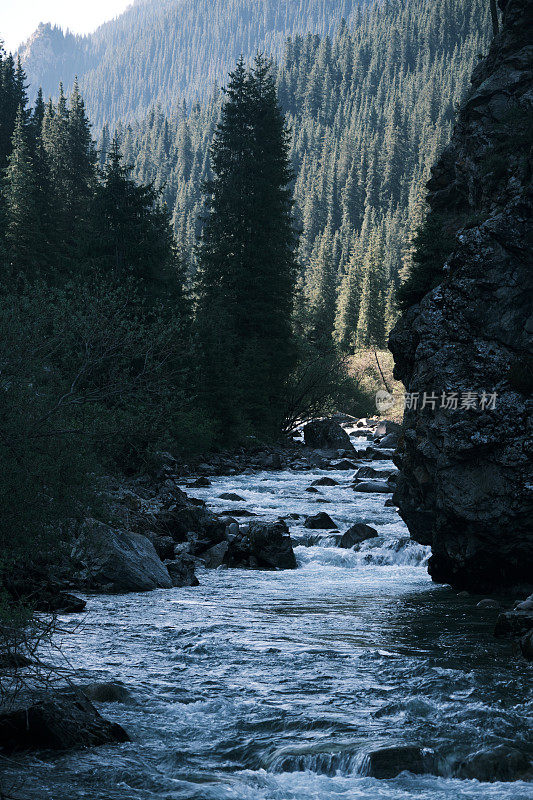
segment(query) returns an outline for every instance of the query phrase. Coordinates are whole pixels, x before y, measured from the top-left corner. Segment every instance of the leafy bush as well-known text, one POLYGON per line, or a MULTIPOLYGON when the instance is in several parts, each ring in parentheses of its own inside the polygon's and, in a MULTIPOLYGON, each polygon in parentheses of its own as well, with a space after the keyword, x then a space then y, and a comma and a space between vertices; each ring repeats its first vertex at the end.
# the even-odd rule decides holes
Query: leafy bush
POLYGON ((356 415, 365 413, 371 402, 361 389, 355 376, 348 374, 348 360, 334 347, 326 349, 314 345, 304 340, 300 340, 298 363, 288 381, 284 395, 285 401, 285 412, 284 431, 289 432, 294 430, 301 421, 332 414, 339 411, 356 415))

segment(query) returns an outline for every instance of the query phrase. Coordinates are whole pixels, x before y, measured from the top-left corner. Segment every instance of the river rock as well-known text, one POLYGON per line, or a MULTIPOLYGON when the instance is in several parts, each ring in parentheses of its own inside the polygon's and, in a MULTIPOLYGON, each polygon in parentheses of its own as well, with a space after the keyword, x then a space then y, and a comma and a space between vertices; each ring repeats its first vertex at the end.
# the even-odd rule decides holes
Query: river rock
POLYGON ((360 467, 353 477, 353 479, 359 481, 375 478, 379 476, 380 472, 372 467, 368 466, 360 467))
POLYGON ((189 485, 192 488, 206 488, 211 486, 211 482, 207 477, 201 476, 189 485))
POLYGON ((152 543, 145 536, 127 531, 113 529, 109 526, 95 520, 86 520, 72 550, 72 559, 77 568, 77 576, 84 587, 116 593, 148 591, 157 588, 170 588, 172 584, 168 571, 161 561, 152 543))
POLYGON ((223 541, 205 551, 202 557, 207 568, 212 569, 216 569, 221 566, 224 562, 225 557, 228 551, 229 545, 228 541, 223 541))
POLYGON ((461 779, 474 779, 481 782, 516 781, 526 777, 530 779, 532 777, 530 760, 526 754, 517 749, 507 745, 500 745, 489 748, 481 749, 464 759, 455 769, 455 776, 461 779))
POLYGON ((46 749, 63 750, 131 741, 122 727, 103 718, 89 700, 80 692, 67 692, 44 698, 27 706, 0 714, 0 747, 4 752, 29 751, 46 749))
POLYGON ((319 490, 314 486, 310 486, 305 489, 306 492, 309 493, 315 494, 319 494, 319 490))
POLYGON ((297 565, 288 528, 282 520, 275 523, 254 522, 250 523, 248 536, 250 543, 251 555, 257 559, 259 566, 275 569, 295 569, 297 565))
POLYGON ((354 449, 349 436, 338 423, 330 419, 320 419, 307 423, 303 429, 304 441, 306 445, 314 449, 336 450, 340 449, 352 452, 354 449))
POLYGON ((345 532, 340 539, 339 546, 343 548, 349 549, 369 539, 378 537, 378 533, 374 528, 362 523, 356 523, 345 532))
POLYGON ((244 498, 234 493, 223 493, 218 497, 221 499, 227 500, 233 502, 240 502, 244 501, 244 498))
POLYGON ((318 514, 310 516, 306 518, 304 523, 304 527, 311 529, 335 529, 338 527, 336 525, 328 514, 324 512, 319 512, 318 514))
POLYGON ((239 534, 229 544, 228 550, 224 558, 225 564, 230 567, 239 567, 259 569, 295 569, 297 565, 289 530, 283 519, 274 523, 262 522, 254 522, 241 526, 239 534))
POLYGON ((415 746, 398 746, 394 747, 381 748, 368 754, 365 764, 364 771, 369 776, 381 779, 392 779, 404 771, 419 774, 435 773, 436 769, 435 756, 433 751, 415 746))
POLYGON ((475 606, 480 609, 497 609, 501 606, 497 601, 491 598, 487 598, 480 601, 475 606))
POLYGON ((396 494, 401 514, 417 542, 433 547, 428 570, 435 581, 478 593, 504 586, 531 585, 533 560, 531 459, 533 338, 531 257, 533 236, 533 203, 530 153, 533 19, 531 0, 508 0, 503 4, 502 30, 493 40, 487 57, 475 67, 471 88, 461 107, 452 140, 433 169, 428 194, 430 224, 443 225, 443 237, 448 253, 436 267, 434 287, 403 313, 388 342, 395 359, 395 377, 403 382, 409 395, 419 392, 438 397, 457 392, 458 408, 415 408, 406 408, 401 447, 396 458, 402 474, 396 494), (486 168, 496 159, 500 166, 496 169, 486 168))
POLYGON ((524 601, 518 604, 514 609, 503 613, 499 615, 494 632, 495 636, 513 636, 520 637, 533 629, 533 594, 524 601))
POLYGON ((176 554, 173 560, 164 563, 169 573, 172 584, 174 588, 189 587, 194 587, 200 585, 195 573, 195 560, 189 555, 185 553, 176 554))
POLYGON ((521 652, 524 658, 529 661, 533 661, 533 630, 531 630, 521 638, 519 643, 521 652))
POLYGON ((351 461, 345 459, 335 463, 331 463, 330 469, 334 470, 345 471, 349 471, 355 469, 355 464, 351 461))
POLYGON ((399 435, 395 433, 390 433, 381 439, 377 445, 376 445, 378 449, 389 448, 394 449, 398 446, 399 440, 399 435))
POLYGON ((339 486, 338 481, 337 481, 329 477, 321 477, 313 482, 311 485, 312 487, 321 486, 339 486))
POLYGON ((372 493, 391 493, 392 491, 391 487, 387 484, 382 482, 376 481, 364 481, 357 484, 353 487, 355 492, 372 493))
POLYGON ((32 606, 35 611, 56 614, 73 614, 82 612, 86 608, 87 602, 70 593, 46 588, 44 590, 37 593, 35 598, 32 603, 32 606))

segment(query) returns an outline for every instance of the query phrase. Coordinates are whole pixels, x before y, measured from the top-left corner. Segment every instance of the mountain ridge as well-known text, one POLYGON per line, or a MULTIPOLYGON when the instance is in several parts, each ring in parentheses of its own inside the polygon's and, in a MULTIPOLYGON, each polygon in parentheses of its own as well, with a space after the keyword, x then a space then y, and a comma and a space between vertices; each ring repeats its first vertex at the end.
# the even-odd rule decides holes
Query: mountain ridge
POLYGON ((214 84, 222 82, 241 52, 248 60, 259 50, 273 56, 280 55, 287 37, 299 33, 333 34, 343 18, 350 19, 367 0, 292 0, 284 5, 272 0, 256 2, 248 0, 159 0, 138 0, 116 18, 103 24, 92 34, 80 36, 43 22, 18 51, 28 79, 31 101, 41 85, 46 97, 56 95, 60 80, 69 89, 77 75, 91 119, 97 128, 105 122, 129 121, 145 113, 154 105, 159 105, 169 112, 178 100, 203 100, 211 93, 214 84))

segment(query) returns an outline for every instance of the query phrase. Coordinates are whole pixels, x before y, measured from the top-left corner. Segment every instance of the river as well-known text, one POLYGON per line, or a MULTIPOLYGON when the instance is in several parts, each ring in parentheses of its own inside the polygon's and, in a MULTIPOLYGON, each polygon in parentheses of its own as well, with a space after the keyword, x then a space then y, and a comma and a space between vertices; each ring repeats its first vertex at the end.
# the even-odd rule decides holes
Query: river
MULTIPOLYGON (((167 800, 445 800, 532 800, 533 786, 522 782, 489 784, 428 775, 402 774, 390 781, 365 777, 365 754, 383 745, 414 744, 437 750, 444 773, 452 760, 481 746, 502 743, 528 748, 533 712, 530 684, 531 667, 517 658, 510 643, 492 638, 496 610, 475 608, 478 598, 459 596, 450 588, 433 585, 426 572, 427 550, 406 539, 407 531, 393 507, 385 507, 386 495, 366 495, 347 489, 351 473, 314 470, 309 472, 266 472, 213 479, 212 487, 193 492, 217 511, 233 505, 216 498, 223 492, 236 492, 246 500, 238 504, 269 520, 282 515, 327 512, 343 531, 358 520, 376 527, 381 538, 365 543, 359 552, 338 549, 326 537, 312 547, 302 519, 290 522, 299 569, 281 572, 230 570, 199 571, 200 586, 138 595, 89 597, 86 614, 62 617, 61 650, 82 683, 92 680, 121 680, 132 691, 132 703, 99 705, 103 715, 124 725, 133 743, 72 753, 21 757, 12 772, 20 797, 59 800, 145 800, 152 797, 167 800), (340 482, 338 487, 321 487, 319 496, 304 492, 312 481, 326 474, 340 482)), ((374 468, 390 468, 390 462, 373 463, 374 468)))

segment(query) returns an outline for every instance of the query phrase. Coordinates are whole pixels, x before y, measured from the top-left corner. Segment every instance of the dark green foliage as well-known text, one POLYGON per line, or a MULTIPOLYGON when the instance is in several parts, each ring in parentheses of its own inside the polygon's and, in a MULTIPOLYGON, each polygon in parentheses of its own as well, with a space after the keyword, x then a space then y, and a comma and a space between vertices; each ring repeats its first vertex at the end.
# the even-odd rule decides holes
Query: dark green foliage
POLYGON ((252 70, 246 70, 242 58, 230 77, 220 123, 217 128, 211 154, 213 179, 206 184, 208 212, 198 252, 200 266, 197 283, 197 332, 199 352, 199 373, 204 401, 213 414, 219 415, 225 437, 239 424, 273 436, 281 427, 280 399, 294 358, 291 321, 295 273, 295 236, 292 226, 292 204, 288 184, 291 178, 288 156, 289 136, 279 108, 269 62, 258 56, 252 70))
MULTIPOLYGON (((81 97, 75 89, 69 103, 61 92, 58 104, 45 107, 39 94, 34 112, 28 113, 23 102, 16 113, 0 191, 0 260, 0 457, 3 466, 0 478, 0 615, 4 624, 26 624, 28 617, 24 608, 11 606, 13 599, 31 603, 30 592, 61 569, 62 558, 69 553, 69 533, 74 519, 105 512, 98 500, 98 475, 104 472, 132 472, 147 468, 155 451, 162 448, 190 455, 211 445, 211 424, 198 414, 196 399, 190 390, 189 319, 182 274, 168 214, 153 186, 137 186, 123 164, 116 142, 102 173, 97 169, 95 147, 81 97)), ((24 76, 7 58, 0 65, 4 73, 11 71, 14 85, 23 90, 24 76)))
POLYGON ((447 257, 452 253, 455 240, 453 235, 446 230, 446 221, 440 216, 436 214, 430 214, 419 229, 414 239, 414 250, 412 258, 413 265, 407 278, 398 291, 398 305, 403 311, 421 300, 424 295, 433 288, 442 280, 443 274, 442 270, 447 257))
POLYGON ((90 256, 117 281, 132 277, 144 283, 149 294, 162 297, 166 293, 170 293, 176 305, 183 304, 182 291, 184 278, 173 237, 168 213, 165 206, 160 202, 160 193, 150 185, 138 185, 130 176, 133 167, 124 165, 117 137, 111 143, 101 179, 95 193, 92 226, 96 233, 90 256))
POLYGON ((8 158, 7 166, 5 170, 4 211, 5 232, 4 236, 7 261, 6 266, 12 280, 16 280, 21 271, 26 272, 35 270, 39 258, 41 245, 41 223, 38 204, 38 184, 30 132, 24 122, 23 109, 19 107, 12 139, 12 151, 8 158))

